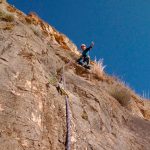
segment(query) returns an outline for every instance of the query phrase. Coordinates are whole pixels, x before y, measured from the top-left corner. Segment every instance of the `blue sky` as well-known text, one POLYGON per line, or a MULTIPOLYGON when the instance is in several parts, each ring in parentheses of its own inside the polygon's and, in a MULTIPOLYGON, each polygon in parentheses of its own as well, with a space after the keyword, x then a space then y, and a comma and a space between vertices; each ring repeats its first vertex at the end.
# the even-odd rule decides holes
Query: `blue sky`
POLYGON ((148 92, 150 89, 150 77, 149 79, 150 71, 150 7, 150 0, 87 0, 43 0, 8 0, 8 2, 12 4, 21 10, 26 13, 33 11, 37 13, 42 19, 46 21, 53 26, 59 31, 65 34, 79 47, 81 43, 90 44, 91 40, 95 42, 95 46, 90 53, 91 57, 104 58, 104 64, 107 65, 106 72, 117 76, 127 83, 128 85, 141 95, 143 91, 148 92))

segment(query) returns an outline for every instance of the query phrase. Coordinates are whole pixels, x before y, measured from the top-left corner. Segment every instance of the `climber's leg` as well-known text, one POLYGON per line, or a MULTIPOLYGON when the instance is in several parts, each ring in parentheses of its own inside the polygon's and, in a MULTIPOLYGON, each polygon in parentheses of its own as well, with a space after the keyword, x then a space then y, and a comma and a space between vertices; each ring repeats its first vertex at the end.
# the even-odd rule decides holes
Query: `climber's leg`
POLYGON ((88 56, 87 55, 84 59, 84 60, 87 64, 88 66, 90 62, 90 57, 88 56))
POLYGON ((78 62, 81 66, 83 63, 83 57, 82 56, 77 60, 77 64, 78 62))

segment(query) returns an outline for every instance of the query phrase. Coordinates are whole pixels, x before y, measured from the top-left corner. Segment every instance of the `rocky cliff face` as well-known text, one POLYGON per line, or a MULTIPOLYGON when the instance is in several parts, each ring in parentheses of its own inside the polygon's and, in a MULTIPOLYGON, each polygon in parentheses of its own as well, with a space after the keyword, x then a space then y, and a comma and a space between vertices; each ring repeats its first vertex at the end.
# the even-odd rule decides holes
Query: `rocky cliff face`
POLYGON ((61 150, 65 149, 66 137, 66 123, 65 96, 58 93, 56 85, 64 71, 66 91, 69 97, 71 125, 71 149, 76 150, 149 150, 150 146, 150 105, 149 101, 143 100, 131 90, 116 79, 104 73, 100 76, 96 72, 88 71, 79 66, 73 62, 68 64, 69 60, 75 61, 79 54, 75 45, 64 35, 59 32, 32 13, 27 16, 15 8, 6 3, 0 3, 0 150, 61 150))

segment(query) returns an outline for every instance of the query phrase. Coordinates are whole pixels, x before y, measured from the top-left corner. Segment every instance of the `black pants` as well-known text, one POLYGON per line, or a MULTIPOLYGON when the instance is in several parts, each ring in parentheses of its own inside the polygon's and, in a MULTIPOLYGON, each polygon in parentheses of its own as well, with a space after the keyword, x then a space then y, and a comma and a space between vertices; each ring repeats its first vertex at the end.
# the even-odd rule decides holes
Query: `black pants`
POLYGON ((82 56, 76 61, 79 63, 80 63, 84 62, 82 63, 86 62, 88 66, 90 62, 90 57, 88 56, 82 56))
POLYGON ((88 66, 90 62, 90 57, 89 56, 85 56, 87 57, 84 57, 84 62, 88 62, 87 63, 88 66))

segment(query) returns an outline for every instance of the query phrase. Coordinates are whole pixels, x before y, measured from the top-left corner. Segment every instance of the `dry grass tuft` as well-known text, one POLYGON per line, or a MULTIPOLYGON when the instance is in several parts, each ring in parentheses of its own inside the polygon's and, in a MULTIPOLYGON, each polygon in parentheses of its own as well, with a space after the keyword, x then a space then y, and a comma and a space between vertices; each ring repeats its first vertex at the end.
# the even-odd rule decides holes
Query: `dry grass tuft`
POLYGON ((31 25, 31 28, 35 35, 39 37, 42 37, 42 33, 41 29, 39 25, 31 25))
POLYGON ((33 19, 27 16, 26 18, 25 16, 25 19, 28 24, 32 24, 33 20, 33 19))
POLYGON ((8 22, 13 22, 15 18, 14 15, 11 14, 6 12, 7 11, 0 10, 0 20, 2 20, 8 22))
POLYGON ((116 99, 116 100, 123 106, 129 105, 128 104, 130 101, 131 97, 131 93, 130 89, 129 89, 125 87, 123 87, 119 85, 116 85, 112 86, 112 87, 109 91, 110 95, 116 99))
POLYGON ((70 49, 65 42, 64 39, 65 38, 63 34, 56 34, 58 33, 54 34, 55 39, 57 42, 57 43, 61 45, 61 48, 68 50, 70 49))
POLYGON ((35 12, 31 12, 28 14, 29 15, 25 17, 25 19, 28 24, 32 24, 37 25, 41 22, 42 22, 42 21, 35 12))
POLYGON ((7 11, 12 12, 12 13, 16 12, 16 10, 13 6, 9 5, 7 7, 7 11))
POLYGON ((96 78, 103 79, 104 75, 104 68, 107 67, 103 65, 103 59, 98 60, 97 62, 96 58, 93 64, 93 66, 92 73, 93 73, 98 77, 96 78))

